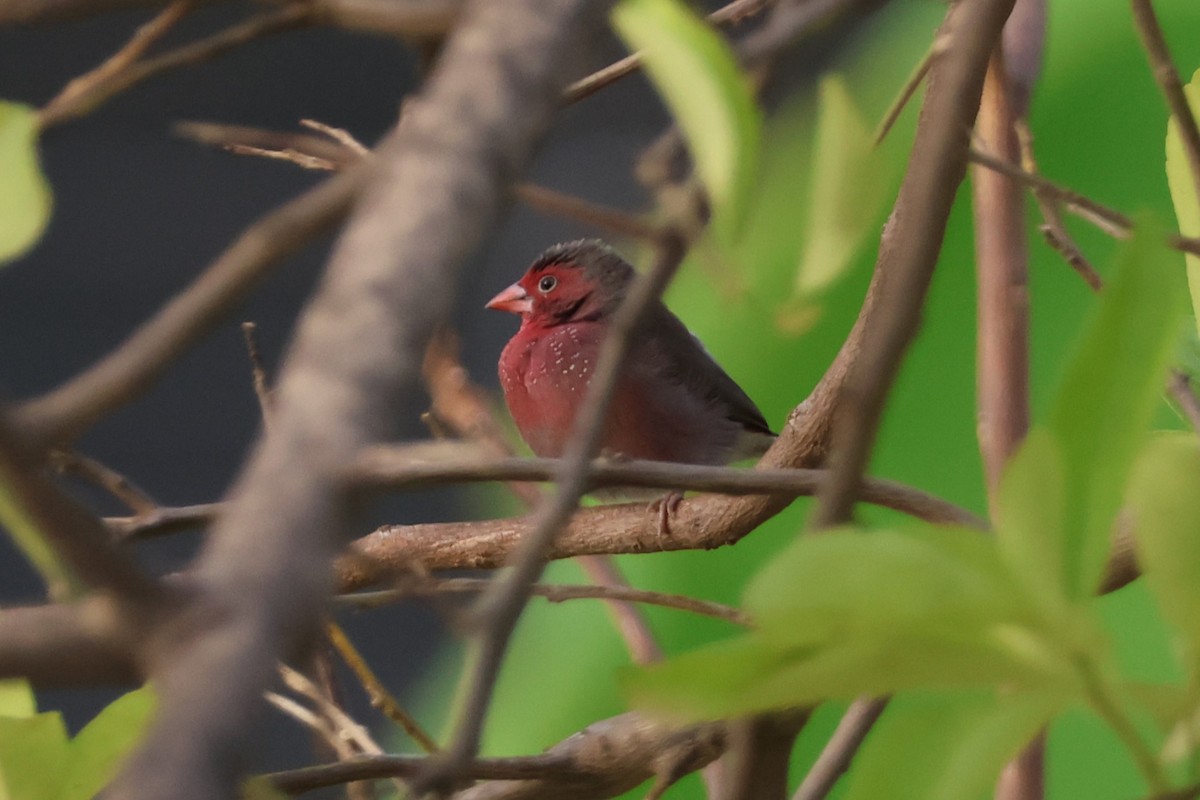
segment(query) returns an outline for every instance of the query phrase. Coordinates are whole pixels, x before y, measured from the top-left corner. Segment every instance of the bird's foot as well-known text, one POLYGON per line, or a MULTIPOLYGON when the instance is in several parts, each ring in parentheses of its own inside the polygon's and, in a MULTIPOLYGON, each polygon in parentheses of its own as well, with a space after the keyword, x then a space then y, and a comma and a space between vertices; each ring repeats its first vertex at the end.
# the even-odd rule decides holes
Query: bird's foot
POLYGON ((670 516, 675 513, 683 499, 683 493, 676 491, 669 491, 668 493, 650 503, 648 510, 658 516, 658 536, 661 549, 666 549, 662 544, 662 539, 670 537, 670 516))

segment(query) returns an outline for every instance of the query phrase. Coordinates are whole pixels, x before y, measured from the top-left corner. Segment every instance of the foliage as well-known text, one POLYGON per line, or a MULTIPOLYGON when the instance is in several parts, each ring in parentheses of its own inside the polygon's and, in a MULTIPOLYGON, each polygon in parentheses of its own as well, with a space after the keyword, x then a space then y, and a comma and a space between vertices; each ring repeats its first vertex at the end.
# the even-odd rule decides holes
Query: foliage
POLYGON ((0 264, 20 256, 38 240, 48 221, 51 203, 51 197, 48 185, 39 167, 36 145, 38 124, 35 109, 16 103, 0 101, 0 187, 4 188, 0 195, 0 264))
POLYGON ((139 741, 153 710, 153 694, 147 686, 125 694, 108 705, 74 737, 69 737, 59 712, 37 713, 33 694, 26 681, 13 680, 0 682, 0 800, 90 800, 112 779, 123 759, 139 741))

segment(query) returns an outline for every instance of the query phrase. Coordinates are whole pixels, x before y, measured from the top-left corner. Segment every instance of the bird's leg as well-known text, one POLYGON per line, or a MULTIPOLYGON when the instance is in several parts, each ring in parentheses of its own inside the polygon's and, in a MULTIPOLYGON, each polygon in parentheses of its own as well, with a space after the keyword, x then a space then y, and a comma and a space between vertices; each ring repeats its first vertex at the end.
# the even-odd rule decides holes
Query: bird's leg
POLYGON ((672 489, 662 497, 652 501, 647 510, 658 515, 658 535, 662 549, 666 550, 661 544, 662 538, 670 536, 670 517, 678 508, 683 499, 683 493, 672 489))

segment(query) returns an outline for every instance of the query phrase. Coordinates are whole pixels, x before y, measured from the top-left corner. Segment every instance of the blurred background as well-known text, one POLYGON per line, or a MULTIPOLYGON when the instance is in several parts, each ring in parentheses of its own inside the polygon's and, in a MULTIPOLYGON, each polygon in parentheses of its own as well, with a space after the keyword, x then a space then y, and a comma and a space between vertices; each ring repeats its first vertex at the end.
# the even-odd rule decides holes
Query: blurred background
MULTIPOLYGON (((420 82, 416 53, 396 41, 329 30, 301 30, 258 41, 208 64, 173 71, 125 92, 90 116, 49 131, 42 144, 43 165, 56 195, 52 222, 39 246, 0 272, 0 390, 17 399, 46 390, 96 360, 201 271, 249 223, 323 177, 287 164, 208 150, 171 134, 177 120, 204 120, 290 131, 305 117, 343 128, 371 144, 394 122, 401 99, 420 82)), ((778 427, 821 375, 855 317, 874 257, 875 236, 864 246, 851 271, 798 326, 789 310, 809 177, 815 78, 827 71, 842 72, 861 114, 872 128, 926 48, 946 6, 934 0, 899 0, 806 42, 791 55, 772 94, 760 206, 728 260, 690 259, 669 293, 669 302, 778 427)), ((219 499, 258 433, 259 417, 239 322, 254 320, 269 369, 273 369, 326 255, 327 241, 285 262, 223 327, 193 350, 144 397, 95 426, 78 448, 127 475, 165 505, 199 503, 219 499)), ((1150 210, 1173 222, 1163 169, 1164 106, 1132 29, 1126 3, 1052 1, 1044 74, 1033 101, 1032 123, 1045 175, 1125 212, 1150 210)), ((974 437, 974 288, 970 214, 965 190, 953 217, 919 339, 906 362, 887 414, 871 469, 983 512, 981 472, 974 437)), ((602 605, 583 602, 548 606, 535 600, 521 624, 486 731, 490 753, 534 753, 595 719, 623 711, 613 672, 629 659, 602 605)), ((530 180, 595 201, 638 211, 649 201, 630 173, 637 155, 669 121, 645 79, 635 75, 564 111, 532 167, 530 180)), ((385 682, 401 694, 435 733, 449 704, 462 655, 434 610, 417 602, 345 616, 347 630, 385 682)), ((481 308, 548 244, 596 232, 517 206, 467 269, 455 316, 466 364, 474 380, 496 393, 495 362, 517 321, 481 308)), ((68 24, 0 29, 0 97, 41 106, 69 80, 109 56, 148 15, 123 13, 68 24)), ((732 549, 623 558, 622 565, 635 585, 735 603, 749 574, 800 529, 808 504, 803 500, 732 549)), ((1042 410, 1092 297, 1085 284, 1038 237, 1031 213, 1034 409, 1042 410)), ((1141 785, 1104 728, 1083 713, 1067 716, 1051 731, 1050 796, 1129 797, 1141 785)), ((378 503, 368 525, 473 518, 516 510, 502 491, 485 490, 410 493, 378 503)), ((1167 645, 1146 597, 1136 584, 1105 600, 1122 655, 1139 675, 1161 678, 1167 645)), ((1200 2, 1160 0, 1155 4, 1184 79, 1200 66, 1200 2)), ((733 633, 724 623, 650 608, 651 623, 669 653, 733 633)), ((311 762, 308 737, 290 721, 274 717, 255 766, 272 770, 311 762)), ((39 581, 5 539, 0 539, 0 603, 38 601, 39 581)), ((162 573, 181 566, 200 541, 198 532, 138 545, 147 567, 162 573)), ((74 730, 113 696, 102 692, 53 692, 40 697, 44 708, 61 708, 74 730)), ((167 41, 179 43, 231 24, 247 9, 237 6, 198 10, 167 41)), ((1115 245, 1103 235, 1071 220, 1071 230, 1103 275, 1115 245)), ((826 707, 802 736, 797 772, 814 756, 840 709, 826 707)), ((902 164, 915 116, 909 108, 886 145, 888 157, 902 164)), ((345 691, 354 716, 384 729, 355 686, 345 691)), ((106 497, 79 486, 74 489, 101 513, 124 513, 106 497)), ((401 439, 427 436, 415 414, 397 422, 401 439)), ((572 564, 556 564, 547 579, 577 582, 583 578, 572 564)), ((624 54, 610 39, 596 52, 596 67, 624 54)), ((697 791, 694 777, 676 792, 697 791)))

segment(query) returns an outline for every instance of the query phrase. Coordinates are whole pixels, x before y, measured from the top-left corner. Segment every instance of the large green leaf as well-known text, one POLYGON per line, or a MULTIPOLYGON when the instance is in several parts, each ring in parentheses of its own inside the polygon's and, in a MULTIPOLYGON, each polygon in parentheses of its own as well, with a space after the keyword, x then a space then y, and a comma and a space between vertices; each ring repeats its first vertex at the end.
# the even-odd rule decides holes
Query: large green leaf
POLYGON ((46 181, 40 169, 36 147, 38 126, 35 109, 22 104, 0 101, 0 264, 20 255, 38 240, 48 221, 51 203, 51 195, 46 181))
POLYGON ((51 800, 57 797, 62 784, 68 760, 68 744, 67 733, 60 715, 56 711, 25 718, 0 718, 0 800, 51 800))
POLYGON ((1059 544, 1062 540, 1065 513, 1062 457, 1057 441, 1045 428, 1035 428, 1026 437, 1017 453, 1006 466, 1000 487, 996 536, 1000 550, 1013 572, 1029 586, 1042 606, 1053 613, 1063 605, 1064 555, 1059 544))
POLYGON ((892 164, 875 146, 872 134, 855 105, 841 75, 828 75, 820 82, 817 127, 811 167, 810 198, 805 233, 805 245, 795 283, 796 294, 802 301, 827 287, 843 274, 860 248, 869 237, 878 235, 878 220, 892 183, 892 164))
POLYGON ((1070 364, 1051 410, 1048 427, 1062 449, 1066 511, 1059 548, 1063 564, 1062 583, 1067 597, 1084 598, 1095 592, 1109 552, 1111 529, 1135 455, 1146 437, 1153 412, 1160 400, 1167 365, 1176 340, 1184 305, 1184 284, 1179 256, 1165 249, 1162 227, 1142 219, 1138 234, 1122 249, 1115 274, 1101 295, 1099 305, 1086 327, 1082 343, 1070 364))
POLYGON ((1186 669, 1194 684, 1200 680, 1200 528, 1200 447, 1193 433, 1162 434, 1152 440, 1139 459, 1130 483, 1129 507, 1136 536, 1139 564, 1166 617, 1171 623, 1179 640, 1186 669))
POLYGON ((1054 697, 1042 694, 982 691, 978 692, 922 694, 892 701, 855 760, 843 800, 906 800, 965 800, 980 796, 993 788, 998 774, 1008 759, 1055 715, 1060 706, 1054 697))
POLYGON ((921 525, 898 531, 835 531, 798 540, 768 565, 748 589, 745 605, 759 627, 740 639, 705 648, 629 675, 626 685, 637 703, 658 710, 695 717, 744 713, 763 709, 921 688, 975 687, 1002 684, 1050 690, 1066 698, 1075 694, 1075 678, 1069 656, 1056 636, 1048 636, 1001 559, 994 541, 976 532, 921 525))
MULTIPOLYGON (((1185 151, 1176 120, 1172 117, 1168 125, 1166 140, 1166 170, 1170 192, 1181 234, 1192 237, 1200 236, 1200 195, 1185 151)), ((1200 310, 1200 256, 1188 254, 1186 258, 1188 281, 1190 289, 1194 315, 1200 310)), ((1194 114, 1200 114, 1200 71, 1196 71, 1190 84, 1183 87, 1194 114)), ((1196 324, 1200 330, 1200 317, 1196 324)))
POLYGON ((36 701, 32 690, 27 680, 22 678, 0 680, 0 717, 26 718, 36 714, 36 701))
POLYGON ((140 740, 150 720, 155 704, 155 697, 149 686, 127 693, 106 706, 70 743, 68 764, 59 800, 90 800, 114 777, 123 760, 140 740))
POLYGON ((761 571, 746 590, 745 606, 763 634, 790 645, 835 639, 850 632, 873 630, 888 631, 899 625, 931 632, 955 629, 972 621, 1018 619, 1025 610, 1011 578, 998 557, 994 541, 972 530, 915 525, 904 529, 867 532, 844 530, 799 538, 761 571))
POLYGON ((713 230, 729 239, 736 235, 742 226, 753 189, 758 162, 762 120, 747 79, 737 65, 733 53, 722 37, 678 0, 621 0, 612 11, 612 22, 618 34, 632 50, 639 50, 646 71, 671 111, 686 140, 713 207, 713 230))

